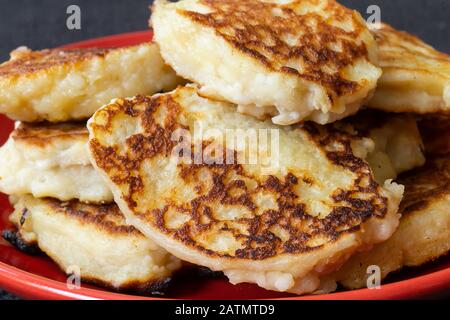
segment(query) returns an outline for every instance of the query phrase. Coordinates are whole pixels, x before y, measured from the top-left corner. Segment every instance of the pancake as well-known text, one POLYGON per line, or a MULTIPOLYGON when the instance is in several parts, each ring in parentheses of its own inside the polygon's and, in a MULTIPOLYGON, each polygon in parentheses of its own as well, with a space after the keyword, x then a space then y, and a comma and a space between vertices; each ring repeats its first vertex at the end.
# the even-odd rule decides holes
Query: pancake
MULTIPOLYGON (((127 225, 123 216, 115 204, 105 205, 89 205, 80 203, 76 201, 62 202, 52 199, 35 199, 29 196, 15 198, 15 210, 10 218, 18 230, 16 236, 22 244, 30 246, 36 245, 61 267, 64 272, 72 267, 79 268, 81 280, 116 290, 151 294, 161 293, 167 286, 173 273, 181 267, 181 262, 156 245, 131 226, 127 225)), ((11 239, 11 232, 4 232, 7 238, 11 239)))
POLYGON ((374 149, 373 140, 359 136, 348 123, 321 126, 310 123, 300 126, 281 127, 237 113, 235 105, 201 98, 194 86, 177 88, 174 92, 148 97, 141 96, 127 99, 117 99, 97 112, 89 121, 91 161, 109 183, 117 203, 129 222, 148 237, 180 259, 218 271, 223 271, 232 283, 251 282, 270 290, 294 292, 298 294, 309 293, 335 284, 321 283, 320 278, 338 268, 356 251, 388 239, 398 226, 398 206, 403 194, 403 187, 388 180, 377 184, 369 164, 362 159, 374 149), (242 144, 243 138, 256 131, 256 141, 242 144), (265 139, 261 132, 271 134, 265 139), (218 156, 226 154, 226 161, 218 156), (180 143, 186 148, 180 149, 180 143))
POLYGON ((398 31, 386 24, 371 25, 372 31, 377 41, 379 48, 379 63, 383 71, 373 98, 368 104, 370 107, 390 112, 412 112, 420 114, 442 113, 450 114, 450 56, 444 53, 439 52, 416 37, 404 32, 398 31))
POLYGON ((375 265, 380 267, 381 275, 383 279, 389 274, 406 267, 413 267, 425 264, 447 254, 450 250, 450 152, 446 155, 437 155, 429 158, 426 166, 401 176, 399 182, 406 186, 405 196, 401 206, 402 217, 399 228, 390 239, 383 243, 375 246, 372 250, 355 255, 332 278, 340 282, 345 288, 354 289, 366 287, 368 274, 367 273, 368 267, 375 265))
POLYGON ((382 71, 377 66, 377 45, 360 14, 344 7, 333 0, 304 0, 300 1, 272 0, 185 0, 175 3, 159 0, 154 3, 151 25, 165 61, 175 69, 178 74, 201 85, 202 96, 234 103, 240 106, 239 111, 259 118, 272 117, 274 124, 289 125, 305 120, 310 120, 323 124, 335 121, 355 113, 371 96, 382 71))
POLYGON ((22 195, 31 194, 37 198, 52 197, 64 201, 75 199, 85 202, 100 203, 113 202, 113 196, 108 186, 91 165, 87 148, 88 138, 88 132, 86 128, 86 123, 69 123, 57 124, 43 123, 33 124, 17 123, 16 129, 12 133, 8 141, 0 150, 0 192, 12 195, 22 195))
POLYGON ((400 174, 421 166, 425 165, 424 146, 417 122, 414 116, 407 114, 391 114, 370 110, 365 110, 360 112, 355 116, 345 120, 344 123, 350 123, 356 129, 360 136, 366 137, 370 139, 374 142, 374 149, 367 155, 366 160, 371 166, 375 177, 379 183, 383 183, 385 180, 395 178, 400 174))
POLYGON ((160 91, 173 89, 180 81, 172 70, 164 64, 156 45, 149 43, 125 48, 111 49, 88 49, 66 50, 61 49, 34 51, 24 47, 19 48, 11 53, 11 60, 0 65, 0 112, 15 120, 30 122, 47 121, 58 122, 87 119, 100 107, 114 98, 121 96, 133 96, 137 94, 152 94, 160 91))

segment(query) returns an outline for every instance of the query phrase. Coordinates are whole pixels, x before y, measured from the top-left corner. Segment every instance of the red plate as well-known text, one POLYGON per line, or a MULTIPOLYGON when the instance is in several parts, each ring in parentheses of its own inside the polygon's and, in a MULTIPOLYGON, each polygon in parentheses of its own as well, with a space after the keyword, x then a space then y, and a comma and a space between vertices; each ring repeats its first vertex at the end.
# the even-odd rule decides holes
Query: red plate
MULTIPOLYGON (((246 284, 234 286, 230 284, 224 279, 211 279, 200 281, 186 277, 176 282, 174 292, 169 298, 194 299, 271 299, 276 298, 295 299, 402 299, 427 297, 437 294, 445 294, 450 292, 450 257, 446 257, 430 265, 417 269, 405 271, 391 278, 378 290, 368 290, 345 291, 327 295, 299 297, 263 290, 254 285, 246 284)), ((32 299, 155 299, 144 297, 118 294, 87 285, 83 285, 81 289, 71 290, 65 285, 66 277, 52 261, 45 257, 27 256, 0 239, 0 287, 21 297, 32 299)), ((65 46, 66 48, 101 47, 115 47, 138 44, 150 40, 153 35, 148 31, 143 31, 90 40, 65 46)), ((8 227, 7 217, 12 210, 5 195, 0 195, 0 231, 8 227)), ((13 127, 13 122, 0 115, 0 143, 4 142, 13 127)))

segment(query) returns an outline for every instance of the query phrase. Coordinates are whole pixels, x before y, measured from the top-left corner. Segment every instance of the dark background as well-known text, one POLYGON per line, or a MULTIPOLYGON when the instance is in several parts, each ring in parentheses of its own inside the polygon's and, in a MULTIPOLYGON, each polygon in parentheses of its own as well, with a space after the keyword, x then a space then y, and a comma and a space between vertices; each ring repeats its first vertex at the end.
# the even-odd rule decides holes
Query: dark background
MULTIPOLYGON (((10 51, 21 45, 26 45, 34 49, 39 49, 57 46, 76 41, 100 36, 132 31, 146 29, 149 16, 149 6, 152 0, 0 0, 0 60, 6 60, 10 51), (82 30, 69 31, 66 27, 66 8, 72 4, 80 5, 82 15, 82 30)), ((367 18, 366 10, 369 5, 376 4, 380 6, 382 14, 382 19, 400 29, 406 30, 419 36, 442 51, 450 53, 450 42, 448 29, 450 25, 450 0, 340 0, 340 2, 348 6, 359 10, 367 18)))
MULTIPOLYGON (((148 24, 149 12, 148 8, 152 1, 148 0, 0 0, 0 61, 7 60, 9 52, 19 46, 25 45, 33 49, 39 49, 57 46, 76 41, 107 35, 146 29, 148 24), (68 6, 73 4, 80 6, 81 10, 81 30, 69 31, 66 26, 66 20, 68 16, 66 12, 68 6)), ((367 6, 375 4, 381 7, 382 20, 398 28, 415 34, 442 51, 450 54, 450 38, 448 28, 450 28, 450 0, 339 0, 343 4, 358 10, 367 18, 367 6)), ((6 296, 0 289, 0 298, 11 298, 11 296, 6 296)))

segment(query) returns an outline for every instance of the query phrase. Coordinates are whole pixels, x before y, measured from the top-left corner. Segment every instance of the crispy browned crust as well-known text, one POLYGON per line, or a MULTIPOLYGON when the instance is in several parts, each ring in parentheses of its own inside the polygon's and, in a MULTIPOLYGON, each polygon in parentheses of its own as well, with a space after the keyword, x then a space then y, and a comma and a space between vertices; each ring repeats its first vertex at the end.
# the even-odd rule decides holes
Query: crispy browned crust
MULTIPOLYGON (((178 101, 178 92, 149 98, 142 96, 127 100, 120 99, 100 111, 103 120, 101 125, 92 122, 92 128, 98 135, 105 136, 112 134, 114 117, 124 115, 138 119, 142 127, 142 133, 129 136, 124 146, 106 146, 94 137, 90 142, 91 153, 97 166, 107 174, 113 183, 129 191, 121 195, 130 210, 138 217, 153 228, 191 248, 210 256, 217 257, 262 260, 282 254, 295 254, 313 251, 334 242, 344 234, 358 231, 362 223, 371 218, 383 218, 387 212, 387 199, 380 195, 380 188, 373 178, 372 171, 367 163, 353 155, 350 143, 355 137, 339 126, 322 126, 307 123, 304 130, 300 125, 296 130, 303 130, 331 162, 356 175, 354 187, 332 194, 335 205, 333 211, 325 218, 314 217, 306 208, 297 195, 300 182, 305 183, 309 186, 320 183, 306 173, 296 176, 292 173, 280 178, 273 176, 255 176, 248 172, 244 166, 237 164, 225 165, 178 165, 178 175, 189 188, 196 191, 196 196, 192 201, 178 204, 169 199, 159 199, 158 208, 146 208, 145 212, 138 209, 137 199, 144 197, 145 181, 141 171, 143 162, 170 156, 175 142, 171 141, 172 133, 179 128, 190 129, 180 123, 188 117, 178 101), (232 254, 222 254, 208 249, 197 240, 213 230, 218 233, 229 232, 243 246, 232 254), (230 221, 217 219, 214 203, 235 207, 248 212, 248 217, 230 221), (273 195, 278 205, 278 210, 266 210, 258 215, 258 206, 254 201, 254 195, 273 195), (165 214, 170 211, 190 216, 182 227, 175 229, 166 225, 165 214), (288 234, 289 240, 283 240, 274 234, 273 227, 280 227, 288 234), (211 178, 212 184, 201 180, 200 174, 206 171, 211 178), (166 116, 160 120, 161 114, 166 116), (242 229, 248 230, 243 234, 242 229)), ((210 142, 204 141, 206 147, 210 142)))
MULTIPOLYGON (((94 226, 104 232, 114 235, 134 236, 143 237, 141 233, 133 227, 125 224, 125 219, 123 215, 115 204, 105 205, 96 205, 84 204, 77 201, 65 202, 61 202, 57 200, 48 198, 43 200, 49 211, 55 214, 63 214, 84 224, 94 226)), ((118 287, 109 282, 85 276, 80 277, 84 283, 96 285, 114 291, 124 293, 130 293, 146 295, 164 295, 169 288, 172 282, 172 277, 168 277, 163 279, 153 280, 132 281, 122 284, 118 287)), ((2 234, 3 238, 9 242, 18 249, 27 254, 39 255, 44 254, 39 248, 36 242, 29 242, 25 241, 17 230, 5 230, 2 234)), ((19 221, 20 225, 24 224, 31 211, 23 207, 19 221)), ((61 271, 66 272, 62 268, 61 271)))
POLYGON ((405 195, 401 207, 404 214, 424 209, 434 202, 443 198, 450 193, 450 116, 436 115, 422 116, 418 122, 427 155, 427 162, 425 166, 404 174, 399 178, 399 182, 406 186, 405 195))
MULTIPOLYGON (((82 281, 88 284, 92 284, 103 288, 122 293, 133 293, 145 295, 164 295, 171 285, 173 281, 172 277, 168 277, 164 279, 144 281, 133 281, 123 284, 119 287, 114 286, 112 283, 93 278, 82 276, 82 281)), ((30 243, 24 240, 23 239, 17 230, 5 230, 1 233, 3 238, 19 250, 27 254, 34 255, 45 255, 39 248, 36 242, 30 243)), ((62 268, 61 272, 65 272, 62 268)))
POLYGON ((450 116, 440 115, 430 115, 428 116, 424 116, 419 119, 419 128, 425 145, 426 153, 432 155, 444 155, 450 153, 450 116))
POLYGON ((82 281, 85 283, 90 284, 97 286, 116 292, 121 293, 136 294, 148 296, 164 296, 171 286, 172 286, 173 280, 171 277, 159 280, 141 281, 134 281, 124 284, 119 287, 115 287, 110 283, 96 279, 91 278, 87 277, 82 277, 82 281))
POLYGON ((351 65, 359 58, 365 58, 369 60, 367 47, 364 42, 358 43, 353 40, 361 34, 366 28, 362 20, 358 17, 357 13, 342 6, 333 0, 327 0, 323 10, 333 12, 335 21, 351 21, 353 30, 347 31, 335 26, 319 15, 314 13, 308 13, 301 15, 295 12, 294 7, 308 3, 318 5, 318 0, 303 0, 284 5, 255 0, 200 0, 201 4, 205 5, 212 11, 208 14, 179 10, 179 13, 204 26, 212 28, 217 34, 242 53, 261 63, 270 70, 293 75, 309 81, 320 82, 327 90, 331 100, 337 97, 351 94, 360 88, 357 83, 345 79, 342 74, 343 69, 351 65), (284 36, 299 34, 300 29, 303 35, 298 38, 298 45, 292 46, 283 40, 284 36), (330 48, 330 44, 342 43, 342 51, 337 51, 330 48), (290 67, 294 64, 298 67, 301 60, 306 69, 300 72, 297 67, 290 67), (279 10, 280 14, 275 15, 273 10, 279 10))
MULTIPOLYGON (((380 47, 384 47, 388 49, 393 46, 397 46, 404 49, 403 54, 408 55, 405 58, 410 55, 413 56, 419 55, 425 58, 429 58, 437 60, 441 60, 444 62, 448 62, 450 58, 450 55, 438 51, 425 43, 417 37, 406 32, 400 31, 385 23, 381 23, 376 25, 371 31, 380 47), (401 43, 409 43, 417 47, 420 47, 426 50, 417 50, 411 51, 411 47, 407 48, 401 43)), ((397 52, 389 50, 379 50, 379 59, 384 63, 391 61, 395 62, 399 57, 397 52)))
POLYGON ((2 231, 2 238, 21 251, 27 254, 32 255, 38 255, 42 254, 42 252, 39 248, 36 242, 29 242, 23 239, 21 235, 17 230, 8 229, 2 231))
POLYGON ((433 115, 423 116, 419 119, 418 125, 424 142, 427 157, 427 161, 425 166, 406 173, 399 178, 399 182, 405 185, 406 189, 404 198, 401 205, 401 211, 405 214, 426 208, 432 203, 443 198, 450 193, 450 116, 433 115))
POLYGON ((409 172, 403 175, 398 179, 400 183, 405 184, 405 194, 400 210, 403 215, 409 214, 426 208, 437 201, 445 199, 450 193, 450 152, 445 155, 431 155, 427 158, 427 162, 425 166, 409 172))
POLYGON ((405 185, 405 193, 400 210, 402 216, 399 228, 390 239, 383 243, 377 245, 369 251, 359 253, 354 256, 341 269, 330 277, 333 278, 349 289, 357 289, 366 286, 368 277, 367 270, 369 266, 376 265, 381 268, 383 280, 389 274, 397 272, 406 267, 417 267, 433 261, 448 254, 450 247, 450 234, 448 229, 450 213, 449 203, 450 199, 450 154, 445 155, 429 155, 425 166, 406 173, 399 177, 399 182, 405 185))
POLYGON ((85 48, 83 49, 48 49, 40 51, 32 51, 28 49, 22 49, 16 50, 11 53, 11 60, 0 65, 0 78, 11 77, 26 76, 58 66, 71 65, 97 57, 102 58, 113 49, 95 48, 85 48))
POLYGON ((12 139, 17 142, 23 142, 37 146, 44 146, 54 140, 80 138, 85 138, 87 141, 88 133, 86 126, 86 122, 78 122, 56 123, 56 124, 45 122, 40 123, 22 123, 12 132, 12 139))
MULTIPOLYGON (((123 234, 144 237, 138 230, 131 226, 127 225, 124 217, 117 205, 113 204, 93 205, 95 204, 85 204, 75 200, 67 202, 62 202, 56 199, 46 198, 48 199, 41 199, 53 214, 63 214, 82 223, 89 225, 93 225, 97 228, 109 234, 118 235, 123 234)), ((26 207, 23 211, 20 223, 23 224, 29 211, 26 207)))
MULTIPOLYGON (((394 70, 410 72, 416 72, 424 74, 432 74, 440 77, 446 80, 450 80, 450 55, 439 51, 427 44, 417 37, 405 32, 399 31, 387 24, 382 23, 371 26, 371 31, 374 36, 379 47, 379 65, 386 71, 394 70)), ((450 115, 449 110, 439 110, 439 114, 450 115)))

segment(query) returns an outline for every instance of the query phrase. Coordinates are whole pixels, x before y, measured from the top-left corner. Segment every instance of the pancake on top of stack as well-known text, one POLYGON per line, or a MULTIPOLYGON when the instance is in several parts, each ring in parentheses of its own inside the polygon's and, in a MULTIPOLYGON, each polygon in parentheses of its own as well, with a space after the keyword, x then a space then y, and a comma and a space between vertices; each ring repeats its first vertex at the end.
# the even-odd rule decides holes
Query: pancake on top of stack
POLYGON ((377 44, 360 14, 345 7, 332 0, 308 0, 296 1, 274 0, 267 1, 253 0, 186 0, 173 3, 163 0, 156 0, 151 19, 155 40, 160 47, 162 56, 180 75, 201 85, 200 94, 211 98, 228 101, 239 105, 239 111, 259 117, 271 116, 275 124, 286 125, 308 120, 323 124, 333 122, 355 113, 370 99, 381 75, 381 70, 377 65, 377 44))

